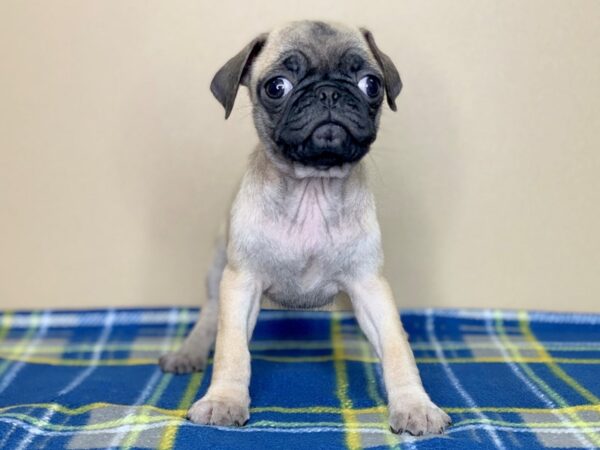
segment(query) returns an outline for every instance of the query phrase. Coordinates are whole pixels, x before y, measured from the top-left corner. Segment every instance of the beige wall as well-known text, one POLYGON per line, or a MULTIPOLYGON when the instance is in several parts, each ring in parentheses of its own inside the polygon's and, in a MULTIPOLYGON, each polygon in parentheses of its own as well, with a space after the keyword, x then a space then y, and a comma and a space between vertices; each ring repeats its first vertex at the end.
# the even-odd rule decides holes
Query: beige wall
POLYGON ((1 308, 193 304, 203 301, 203 274, 207 267, 213 239, 255 138, 245 92, 228 122, 207 88, 214 71, 256 34, 284 20, 309 17, 334 19, 371 28, 379 43, 398 65, 405 85, 398 102, 399 112, 384 114, 379 138, 369 158, 385 241, 387 270, 400 303, 409 306, 475 306, 600 311, 600 1, 337 1, 151 1, 95 0, 11 1, 0 1, 0 304, 1 308))

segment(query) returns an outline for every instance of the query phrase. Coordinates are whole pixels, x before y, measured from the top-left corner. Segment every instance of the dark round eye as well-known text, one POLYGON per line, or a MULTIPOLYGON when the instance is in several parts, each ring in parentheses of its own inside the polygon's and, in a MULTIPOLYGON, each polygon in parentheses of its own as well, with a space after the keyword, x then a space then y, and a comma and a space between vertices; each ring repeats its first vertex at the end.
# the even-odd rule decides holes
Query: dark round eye
POLYGON ((283 77, 275 77, 267 82, 265 85, 265 91, 268 96, 274 99, 278 99, 283 97, 289 93, 292 89, 292 85, 290 81, 283 77))
POLYGON ((364 77, 358 82, 358 86, 361 91, 365 93, 368 97, 374 98, 378 96, 380 92, 381 84, 377 77, 369 75, 364 77))

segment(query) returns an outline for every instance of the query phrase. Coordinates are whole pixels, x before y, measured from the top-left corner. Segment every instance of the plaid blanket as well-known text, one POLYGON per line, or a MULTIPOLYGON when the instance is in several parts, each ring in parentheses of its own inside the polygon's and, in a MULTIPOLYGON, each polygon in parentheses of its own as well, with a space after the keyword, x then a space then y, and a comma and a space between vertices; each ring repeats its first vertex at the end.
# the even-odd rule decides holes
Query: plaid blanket
POLYGON ((190 375, 161 374, 156 362, 158 356, 179 344, 197 316, 195 309, 162 309, 158 310, 109 310, 74 312, 49 311, 4 313, 0 320, 0 448, 216 448, 251 449, 274 448, 409 448, 422 449, 525 448, 599 448, 600 440, 600 315, 454 310, 405 310, 402 315, 425 385, 433 400, 451 415, 454 423, 444 436, 414 437, 389 433, 380 366, 350 313, 262 311, 252 341, 251 419, 244 428, 198 426, 185 420, 186 409, 207 390, 211 370, 190 375))

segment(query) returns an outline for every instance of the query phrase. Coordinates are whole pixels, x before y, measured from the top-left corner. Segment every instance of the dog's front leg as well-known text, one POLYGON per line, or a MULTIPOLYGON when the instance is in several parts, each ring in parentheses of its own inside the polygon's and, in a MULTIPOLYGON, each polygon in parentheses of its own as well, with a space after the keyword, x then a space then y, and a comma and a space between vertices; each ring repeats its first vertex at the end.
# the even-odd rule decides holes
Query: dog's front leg
POLYGON ((248 420, 250 399, 248 389, 250 377, 250 356, 248 345, 260 307, 261 285, 251 274, 227 266, 224 270, 220 286, 219 320, 211 384, 203 398, 194 403, 188 412, 188 418, 197 423, 227 426, 232 425, 241 426, 248 420))
POLYGON ((403 329, 389 285, 383 277, 374 275, 357 280, 351 280, 346 287, 351 299, 359 324, 381 360, 389 405, 389 420, 392 431, 396 433, 407 431, 415 436, 427 433, 441 433, 450 423, 450 418, 430 400, 422 385, 419 373, 406 334, 403 329))

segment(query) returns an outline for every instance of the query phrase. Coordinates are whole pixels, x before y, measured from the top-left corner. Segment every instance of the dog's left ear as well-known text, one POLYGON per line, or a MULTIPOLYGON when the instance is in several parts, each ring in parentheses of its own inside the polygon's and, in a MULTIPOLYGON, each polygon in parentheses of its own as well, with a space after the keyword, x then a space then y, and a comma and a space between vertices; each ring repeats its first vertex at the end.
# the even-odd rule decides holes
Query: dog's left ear
POLYGON ((361 28, 360 30, 367 42, 371 51, 380 67, 383 72, 386 95, 388 104, 391 110, 396 111, 397 109, 395 102, 396 97, 398 96, 402 88, 402 83, 398 71, 390 58, 378 48, 371 32, 365 28, 361 28))
POLYGON ((210 86, 211 91, 218 101, 222 104, 225 109, 225 119, 228 118, 232 110, 237 93, 239 85, 248 83, 247 72, 251 65, 253 60, 258 54, 266 42, 267 34, 262 34, 254 39, 224 65, 214 76, 210 86))

